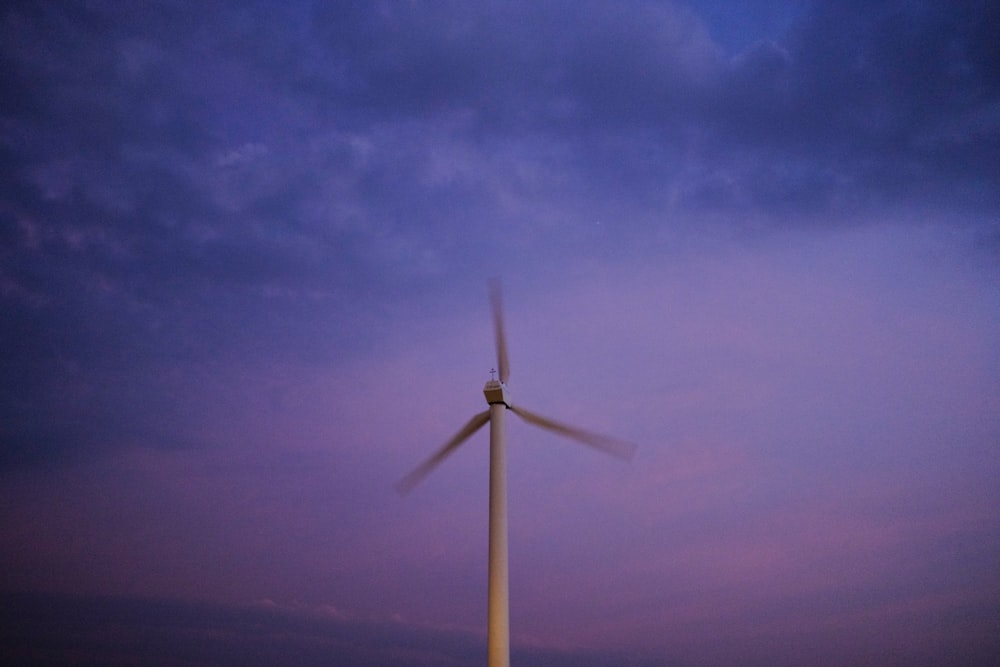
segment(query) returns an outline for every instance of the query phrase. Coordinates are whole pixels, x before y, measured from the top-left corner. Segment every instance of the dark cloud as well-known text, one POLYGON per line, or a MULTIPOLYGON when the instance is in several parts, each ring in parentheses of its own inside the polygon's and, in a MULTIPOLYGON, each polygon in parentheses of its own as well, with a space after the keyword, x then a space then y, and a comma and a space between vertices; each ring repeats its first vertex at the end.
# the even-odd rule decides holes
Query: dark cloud
MULTIPOLYGON (((358 667, 392 664, 401 667, 439 665, 481 665, 486 653, 485 638, 465 632, 411 625, 402 621, 351 619, 331 608, 280 608, 266 601, 254 606, 238 607, 131 598, 87 597, 31 594, 7 594, 2 597, 0 651, 8 661, 54 665, 210 665, 220 667, 231 665, 338 665, 358 667)), ((609 653, 524 647, 512 648, 512 663, 542 666, 627 664, 638 666, 664 664, 646 659, 609 653)))
MULTIPOLYGON (((954 205, 957 199, 976 212, 997 206, 988 193, 995 192, 996 122, 995 48, 988 36, 995 12, 973 2, 945 8, 929 3, 898 2, 855 6, 849 3, 818 3, 799 13, 785 31, 730 58, 715 46, 697 16, 682 9, 642 2, 623 6, 585 5, 570 13, 560 6, 468 13, 452 8, 438 16, 396 7, 385 15, 341 16, 322 22, 340 30, 323 42, 349 64, 354 79, 338 79, 333 107, 379 109, 409 117, 467 108, 483 123, 478 130, 509 135, 531 130, 539 142, 570 142, 581 155, 570 167, 580 193, 592 189, 603 194, 624 186, 632 196, 673 186, 698 190, 703 180, 727 179, 764 213, 786 217, 783 206, 811 217, 840 205, 847 214, 869 203, 954 205), (608 177, 620 169, 631 175, 626 184, 608 177), (823 196, 796 196, 803 186, 821 191, 823 196), (649 152, 665 151, 664 159, 648 161, 649 152)), ((704 200, 683 200, 692 213, 706 208, 704 200)))
MULTIPOLYGON (((3 11, 0 221, 0 286, 5 406, 4 451, 21 451, 14 442, 66 440, 33 427, 50 419, 53 397, 76 376, 87 384, 108 385, 107 369, 148 368, 147 359, 193 359, 266 347, 305 356, 330 354, 324 340, 370 342, 382 318, 429 288, 441 289, 471 274, 576 257, 657 253, 705 221, 754 229, 927 210, 978 223, 985 238, 995 236, 998 184, 997 10, 981 3, 815 3, 795 12, 746 9, 760 40, 722 26, 726 47, 713 42, 713 3, 551 3, 403 5, 217 4, 208 9, 173 2, 131 7, 99 2, 82 5, 11 4, 3 11)), ((93 440, 114 439, 98 419, 93 440)), ((68 423, 52 425, 53 433, 73 433, 68 423)))

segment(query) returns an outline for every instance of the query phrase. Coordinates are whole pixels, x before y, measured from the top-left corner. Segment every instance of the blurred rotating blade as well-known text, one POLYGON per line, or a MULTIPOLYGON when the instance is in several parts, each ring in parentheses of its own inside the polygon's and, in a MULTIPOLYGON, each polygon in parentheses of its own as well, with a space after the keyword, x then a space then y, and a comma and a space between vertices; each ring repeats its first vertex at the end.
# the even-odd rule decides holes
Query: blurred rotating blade
POLYGON ((501 287, 499 279, 495 278, 490 281, 490 296, 494 321, 497 352, 497 369, 500 382, 506 384, 509 376, 509 366, 503 318, 502 298, 501 287))
POLYGON ((527 422, 539 427, 550 430, 569 438, 590 446, 627 461, 631 461, 638 447, 633 443, 590 432, 551 420, 516 406, 511 406, 510 409, 527 422))
POLYGON ((396 483, 395 488, 401 495, 409 492, 416 486, 438 465, 461 444, 485 424, 489 421, 489 409, 474 416, 448 441, 430 457, 402 479, 396 483))

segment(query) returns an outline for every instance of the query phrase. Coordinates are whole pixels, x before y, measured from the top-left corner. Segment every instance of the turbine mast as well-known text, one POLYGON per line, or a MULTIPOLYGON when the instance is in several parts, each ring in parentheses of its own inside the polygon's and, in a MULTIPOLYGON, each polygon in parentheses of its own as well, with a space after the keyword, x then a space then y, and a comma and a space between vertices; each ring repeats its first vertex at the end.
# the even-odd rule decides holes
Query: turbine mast
POLYGON ((488 584, 488 667, 509 667, 509 595, 507 507, 504 417, 510 403, 506 388, 502 382, 490 379, 483 390, 489 406, 490 439, 489 541, 488 584))

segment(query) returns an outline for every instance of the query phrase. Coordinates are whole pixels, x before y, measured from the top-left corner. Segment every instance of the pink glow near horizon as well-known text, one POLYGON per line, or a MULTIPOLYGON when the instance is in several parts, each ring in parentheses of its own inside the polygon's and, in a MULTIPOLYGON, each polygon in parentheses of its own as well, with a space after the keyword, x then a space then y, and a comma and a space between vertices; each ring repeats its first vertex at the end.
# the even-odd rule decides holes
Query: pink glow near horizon
MULTIPOLYGON (((875 621, 897 629, 901 641, 917 641, 925 626, 904 630, 910 615, 947 617, 967 605, 985 604, 998 582, 966 580, 952 566, 936 574, 935 560, 952 558, 947 543, 965 544, 957 564, 982 557, 970 543, 996 541, 995 492, 986 486, 998 463, 986 444, 991 425, 981 418, 998 397, 991 336, 998 328, 986 294, 955 300, 963 268, 951 267, 953 282, 907 287, 919 252, 899 258, 889 286, 868 258, 858 259, 848 239, 817 265, 787 261, 797 250, 695 262, 661 276, 649 269, 596 292, 561 285, 554 297, 517 286, 508 299, 513 392, 525 405, 542 413, 640 441, 638 458, 629 467, 521 424, 511 426, 512 627, 515 638, 556 645, 617 646, 712 655, 712 636, 722 637, 718 650, 758 636, 777 642, 811 633, 859 633, 875 621), (612 321, 630 339, 624 347, 604 329, 612 321)), ((478 384, 492 359, 486 306, 414 337, 407 322, 386 361, 352 360, 339 367, 266 367, 239 372, 235 379, 264 391, 255 404, 217 398, 234 379, 226 368, 203 391, 202 431, 222 444, 216 451, 133 450, 78 472, 66 471, 32 491, 16 485, 3 491, 10 532, 24 536, 23 552, 5 554, 4 567, 27 586, 66 591, 309 602, 361 616, 389 610, 417 623, 478 628, 485 594, 485 435, 479 434, 406 499, 396 497, 390 485, 481 407, 478 384), (62 516, 38 528, 33 517, 62 516)))

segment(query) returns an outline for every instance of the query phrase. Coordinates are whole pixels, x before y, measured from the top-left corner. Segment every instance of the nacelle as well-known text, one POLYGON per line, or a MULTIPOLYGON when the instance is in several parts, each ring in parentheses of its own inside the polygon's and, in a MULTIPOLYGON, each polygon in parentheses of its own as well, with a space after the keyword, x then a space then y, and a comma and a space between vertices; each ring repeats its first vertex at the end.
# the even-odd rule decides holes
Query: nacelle
POLYGON ((497 380, 489 380, 484 387, 484 394, 489 405, 503 403, 506 407, 510 407, 508 391, 505 385, 501 382, 497 380))

